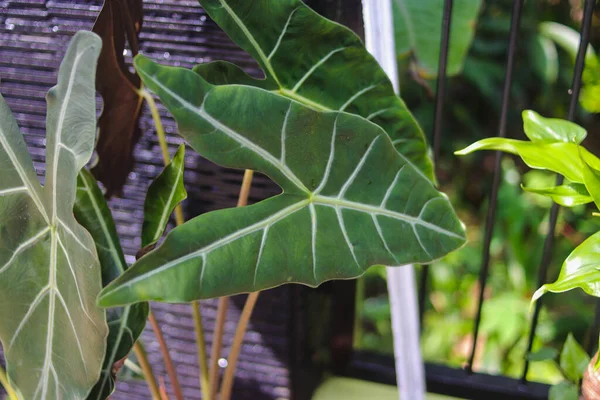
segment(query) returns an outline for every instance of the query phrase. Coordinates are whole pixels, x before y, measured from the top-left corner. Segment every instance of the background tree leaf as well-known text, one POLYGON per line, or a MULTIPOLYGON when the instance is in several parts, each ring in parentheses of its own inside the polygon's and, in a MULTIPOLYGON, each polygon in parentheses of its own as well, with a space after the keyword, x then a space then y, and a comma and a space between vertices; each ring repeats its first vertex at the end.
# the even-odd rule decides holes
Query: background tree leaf
POLYGON ((550 360, 555 360, 558 355, 558 351, 554 348, 548 347, 544 347, 539 350, 535 352, 529 353, 526 358, 530 361, 536 362, 550 360))
POLYGON ((589 203, 593 201, 593 200, 583 184, 569 183, 564 185, 544 188, 534 188, 521 185, 522 189, 529 192, 546 196, 551 198, 555 202, 561 206, 570 207, 589 203))
MULTIPOLYGON (((220 73, 228 73, 226 82, 263 87, 298 101, 309 107, 323 111, 344 111, 362 116, 380 126, 388 133, 397 149, 427 177, 434 182, 433 165, 427 153, 427 147, 422 130, 402 100, 396 96, 388 77, 355 34, 345 27, 322 17, 298 0, 263 1, 225 0, 199 0, 203 7, 210 16, 235 42, 255 59, 264 71, 266 81, 250 80, 230 65, 220 73), (234 82, 241 77, 241 81, 234 82)), ((194 69, 211 83, 218 84, 209 78, 217 76, 211 69, 225 64, 211 64, 194 69)))
POLYGON ((103 109, 98 122, 99 134, 96 149, 98 159, 91 172, 105 185, 107 197, 120 193, 129 173, 133 167, 133 148, 141 134, 138 124, 143 98, 137 93, 141 86, 141 81, 137 75, 130 72, 125 63, 124 54, 126 39, 134 57, 138 51, 138 36, 143 20, 143 0, 106 0, 92 30, 102 38, 103 44, 99 59, 96 80, 96 87, 103 99, 103 109))
POLYGON ((533 297, 533 302, 548 291, 556 293, 564 292, 576 288, 581 288, 587 293, 593 296, 600 297, 600 232, 597 232, 582 243, 567 257, 562 266, 558 279, 553 283, 544 285, 536 291, 533 297))
POLYGON ((549 391, 549 395, 548 400, 579 400, 579 392, 577 386, 569 382, 564 381, 552 386, 549 391))
POLYGON ((185 145, 182 144, 170 162, 156 179, 149 187, 144 205, 144 218, 142 230, 142 248, 155 243, 159 240, 163 233, 170 216, 177 205, 187 197, 187 193, 184 184, 185 150, 185 145))
POLYGON ((149 299, 178 302, 260 290, 291 282, 315 286, 327 280, 355 278, 371 265, 401 265, 412 262, 425 263, 441 257, 465 243, 464 228, 456 216, 446 196, 438 192, 433 185, 395 150, 387 134, 378 126, 360 117, 342 112, 318 112, 288 98, 248 86, 212 86, 190 70, 161 66, 140 55, 134 64, 146 86, 158 95, 177 120, 180 134, 204 157, 225 167, 255 169, 268 175, 282 188, 283 193, 251 206, 206 213, 172 230, 160 246, 136 262, 133 267, 104 290, 99 301, 105 307, 149 299))
POLYGON ((582 377, 590 361, 590 357, 574 338, 571 332, 569 333, 562 350, 560 357, 560 365, 562 370, 565 374, 573 383, 577 383, 582 377))
MULTIPOLYGON (((438 70, 442 23, 443 4, 437 0, 393 0, 394 27, 396 51, 400 57, 411 53, 416 61, 417 72, 423 77, 429 79, 436 78, 438 70)), ((447 69, 447 76, 457 75, 462 69, 464 60, 473 39, 477 19, 482 1, 478 0, 455 0, 453 6, 447 69)))
MULTIPOLYGON (((74 211, 77 221, 89 231, 95 243, 102 271, 102 284, 105 286, 125 271, 127 267, 114 222, 110 210, 94 177, 86 169, 82 169, 77 179, 77 194, 74 211)), ((107 311, 107 319, 109 330, 106 353, 102 367, 102 372, 98 381, 87 398, 89 400, 99 400, 108 398, 114 390, 115 384, 114 368, 117 363, 128 355, 135 342, 144 329, 149 308, 147 303, 139 303, 134 305, 121 308, 112 308, 107 311)))
POLYGON ((101 288, 99 260, 90 234, 73 217, 77 174, 92 155, 95 131, 95 98, 94 77, 101 41, 96 35, 89 32, 78 32, 70 44, 59 70, 57 85, 48 91, 46 170, 45 186, 40 185, 22 136, 4 99, 0 96, 0 168, 2 175, 0 182, 0 338, 3 344, 9 378, 24 399, 40 399, 85 398, 98 379, 106 346, 105 342, 107 331, 104 312, 96 307, 95 298, 101 288))
POLYGON ((580 144, 584 140, 587 135, 586 130, 580 126, 572 122, 563 119, 551 118, 546 118, 531 110, 526 110, 522 112, 523 124, 523 128, 526 135, 532 142, 545 143, 556 143, 560 142, 580 144))

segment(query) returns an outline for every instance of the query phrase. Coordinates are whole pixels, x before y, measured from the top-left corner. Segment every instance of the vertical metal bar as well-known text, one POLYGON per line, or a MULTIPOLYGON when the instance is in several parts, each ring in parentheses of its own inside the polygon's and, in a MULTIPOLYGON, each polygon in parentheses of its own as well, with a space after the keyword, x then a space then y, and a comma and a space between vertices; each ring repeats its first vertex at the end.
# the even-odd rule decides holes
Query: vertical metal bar
MULTIPOLYGON (((597 0, 585 0, 584 12, 579 47, 575 64, 571 88, 569 92, 571 96, 569 106, 567 118, 569 121, 573 121, 577 107, 581 85, 582 75, 585 64, 585 56, 589 42, 590 33, 595 2, 597 0)), ((549 225, 549 229, 545 240, 543 254, 538 274, 538 287, 546 282, 547 271, 551 260, 556 225, 559 208, 558 204, 555 203, 552 207, 550 214, 549 225)), ((525 356, 530 352, 532 348, 542 303, 540 298, 535 304, 534 312, 532 318, 528 341, 527 349, 525 356)), ((525 357, 525 364, 521 380, 525 383, 529 367, 529 360, 525 357)), ((562 184, 563 176, 557 176, 557 185, 562 184)))
MULTIPOLYGON (((495 221, 495 216, 497 204, 497 197, 501 174, 501 152, 497 151, 495 155, 493 181, 490 199, 490 205, 487 214, 483 249, 483 257, 479 279, 479 288, 478 305, 473 334, 473 343, 468 363, 466 369, 469 373, 473 372, 473 366, 478 340, 479 329, 481 321, 484 292, 489 269, 490 253, 490 245, 492 238, 495 221)), ((511 84, 517 46, 517 40, 520 23, 523 0, 517 0, 513 3, 506 70, 503 92, 501 113, 498 132, 499 137, 506 137, 506 126, 511 84)))
MULTIPOLYGON (((450 35, 452 9, 453 5, 453 0, 445 0, 444 5, 442 24, 442 29, 438 70, 434 117, 433 138, 434 160, 434 168, 438 165, 440 151, 441 133, 443 118, 443 112, 446 90, 446 74, 450 35)), ((429 271, 429 265, 422 265, 421 276, 418 295, 419 317, 420 326, 422 326, 427 290, 427 286, 429 271)))

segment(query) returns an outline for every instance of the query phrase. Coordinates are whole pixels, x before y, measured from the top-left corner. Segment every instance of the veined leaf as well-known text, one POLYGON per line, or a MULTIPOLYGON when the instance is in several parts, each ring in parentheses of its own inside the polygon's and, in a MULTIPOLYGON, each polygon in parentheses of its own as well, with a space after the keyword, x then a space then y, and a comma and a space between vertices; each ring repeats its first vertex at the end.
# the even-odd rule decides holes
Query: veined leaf
POLYGON ((572 183, 563 185, 545 188, 534 188, 522 186, 525 191, 550 197, 553 201, 562 206, 571 207, 592 202, 592 198, 586 189, 585 185, 572 183))
POLYGON ((158 248, 145 256, 102 292, 99 301, 102 306, 113 306, 149 299, 171 302, 180 302, 260 290, 291 282, 315 286, 326 280, 355 278, 371 265, 401 265, 412 262, 425 263, 441 257, 465 243, 464 229, 447 199, 394 148, 387 134, 378 126, 360 117, 342 112, 318 112, 297 102, 261 89, 245 86, 212 86, 190 70, 160 66, 142 56, 137 56, 135 65, 146 86, 158 95, 177 120, 180 133, 201 155, 225 167, 255 169, 268 175, 283 189, 284 193, 248 207, 221 210, 201 215, 172 230, 158 248))
MULTIPOLYGON (((104 197, 94 177, 86 169, 82 169, 77 180, 77 194, 74 211, 77 221, 89 231, 95 243, 102 271, 102 282, 104 287, 125 271, 127 267, 112 216, 104 197)), ((147 303, 139 303, 134 305, 121 308, 115 308, 107 310, 107 318, 109 330, 106 353, 102 367, 102 372, 98 381, 87 398, 89 400, 98 400, 105 399, 114 392, 115 382, 114 369, 116 364, 128 355, 132 347, 144 328, 149 308, 147 303)))
POLYGON ((582 243, 567 257, 562 266, 558 279, 553 283, 544 285, 536 291, 533 297, 533 302, 544 294, 548 292, 560 293, 577 288, 581 288, 587 293, 593 296, 600 297, 600 232, 597 232, 582 243))
POLYGON ((95 99, 94 76, 101 43, 97 36, 89 32, 78 32, 73 39, 59 70, 57 85, 48 92, 46 172, 45 187, 40 185, 24 140, 4 99, 0 97, 0 250, 0 337, 4 347, 9 377, 23 399, 64 399, 85 398, 98 378, 106 348, 105 341, 107 330, 104 312, 96 307, 95 298, 101 288, 98 257, 90 234, 73 218, 77 173, 91 158, 95 132, 95 99))
POLYGON ((142 133, 138 125, 143 98, 138 94, 141 84, 140 78, 135 74, 130 72, 124 61, 125 39, 134 57, 138 51, 138 36, 143 20, 143 7, 142 0, 106 0, 92 30, 102 38, 103 44, 99 59, 96 80, 96 87, 103 99, 103 109, 98 121, 99 129, 98 142, 96 148, 98 156, 97 162, 92 171, 97 178, 105 184, 107 197, 120 193, 129 173, 133 167, 132 149, 142 133))
POLYGON ((170 216, 177 205, 187 197, 187 193, 184 186, 183 173, 184 175, 184 165, 185 145, 182 144, 171 161, 151 185, 148 190, 144 206, 144 220, 142 230, 142 248, 155 243, 159 240, 163 233, 170 216))
MULTIPOLYGON (((416 61, 417 70, 421 76, 430 79, 435 78, 438 72, 443 12, 443 3, 436 0, 393 0, 394 25, 396 50, 399 56, 412 53, 416 61)), ((450 45, 448 54, 447 71, 448 76, 457 75, 462 69, 464 60, 473 39, 477 19, 482 1, 478 0, 456 0, 453 5, 451 19, 450 45)))
POLYGON ((198 66, 195 70, 211 83, 216 84, 211 78, 218 75, 211 69, 216 66, 221 68, 220 73, 227 73, 226 82, 262 87, 298 101, 307 106, 320 111, 344 111, 362 116, 380 126, 388 133, 397 149, 427 177, 434 182, 432 162, 427 154, 427 148, 422 130, 402 100, 395 95, 391 82, 377 62, 367 51, 358 37, 347 28, 320 16, 299 0, 259 1, 231 0, 199 0, 203 7, 210 16, 232 39, 258 62, 265 74, 265 80, 248 79, 238 68, 229 64, 212 64, 198 66))
POLYGON ((557 142, 555 143, 533 142, 502 138, 487 138, 474 143, 462 150, 455 152, 458 155, 465 155, 478 150, 498 150, 513 154, 520 156, 529 167, 536 169, 546 169, 563 175, 572 182, 577 183, 584 183, 583 171, 583 159, 591 167, 600 171, 600 160, 594 155, 582 147, 574 143, 557 142))
POLYGON ((525 110, 522 114, 524 131, 526 135, 532 142, 543 143, 558 143, 560 142, 580 144, 585 138, 587 134, 586 130, 580 126, 572 122, 566 120, 553 118, 545 118, 534 111, 530 110, 525 110))

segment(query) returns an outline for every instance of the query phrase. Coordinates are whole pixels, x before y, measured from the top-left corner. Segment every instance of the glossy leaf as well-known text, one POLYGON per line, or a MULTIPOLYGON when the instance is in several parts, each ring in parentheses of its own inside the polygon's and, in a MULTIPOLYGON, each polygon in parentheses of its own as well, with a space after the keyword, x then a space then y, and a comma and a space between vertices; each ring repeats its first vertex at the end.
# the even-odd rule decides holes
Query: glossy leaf
POLYGON ((581 162, 583 166, 582 171, 583 178, 585 186, 595 203, 597 208, 600 210, 600 172, 589 165, 587 161, 581 156, 581 162))
POLYGON ((585 129, 574 123, 563 119, 549 118, 545 118, 534 111, 530 110, 525 110, 522 114, 524 124, 523 125, 524 131, 526 135, 532 142, 545 143, 560 143, 560 142, 580 144, 588 134, 585 129))
POLYGON ((498 150, 520 156, 527 165, 532 168, 549 170, 563 175, 572 182, 577 183, 584 183, 584 178, 583 173, 584 165, 583 160, 594 169, 600 170, 600 160, 584 148, 574 143, 550 143, 523 141, 501 138, 488 138, 479 141, 462 150, 455 152, 458 155, 465 155, 480 150, 498 150))
POLYGON ((465 243, 464 229, 446 197, 395 150, 387 134, 378 126, 358 116, 337 112, 318 112, 290 99, 248 86, 212 86, 195 73, 185 69, 160 66, 139 55, 134 64, 146 86, 157 94, 178 122, 179 132, 202 156, 225 167, 253 169, 266 174, 282 188, 284 193, 247 207, 221 210, 204 214, 172 230, 159 247, 136 262, 133 267, 104 290, 99 301, 102 306, 112 306, 149 299, 171 302, 180 302, 265 289, 289 282, 295 282, 315 286, 327 280, 355 278, 371 265, 401 265, 412 262, 425 263, 441 257, 465 243))
POLYGON ((98 156, 97 162, 92 171, 98 180, 102 181, 106 189, 107 198, 120 192, 133 166, 133 148, 141 133, 138 123, 143 98, 138 94, 141 84, 139 77, 129 71, 124 59, 124 54, 126 39, 133 56, 138 53, 138 35, 141 28, 143 17, 142 0, 106 0, 92 30, 101 37, 103 42, 102 50, 99 58, 96 79, 96 87, 103 99, 103 109, 98 122, 99 134, 96 149, 98 156))
POLYGON ((548 400, 579 400, 579 391, 576 385, 569 382, 564 381, 552 386, 549 391, 549 395, 548 400))
POLYGON ((592 198, 586 189, 585 185, 572 183, 563 185, 544 188, 534 188, 522 186, 523 190, 533 193, 550 197, 553 201, 562 206, 569 207, 585 204, 592 202, 592 198))
POLYGON ((79 32, 74 37, 59 69, 58 82, 47 94, 46 171, 45 186, 40 185, 24 140, 4 99, 0 97, 0 202, 0 336, 4 349, 9 377, 23 399, 33 400, 85 398, 98 378, 105 352, 106 325, 104 311, 96 308, 95 299, 101 288, 99 260, 91 236, 73 217, 77 174, 92 155, 95 131, 95 98, 94 77, 101 40, 91 32, 79 32))
MULTIPOLYGON (((95 243, 102 271, 102 285, 106 285, 125 271, 127 267, 114 222, 110 210, 94 177, 84 168, 77 177, 77 194, 74 211, 77 221, 89 231, 95 243)), ((143 330, 148 312, 148 303, 139 303, 134 305, 121 308, 115 308, 107 310, 107 318, 109 330, 107 341, 107 349, 102 367, 102 372, 98 381, 87 398, 89 400, 99 400, 108 398, 114 390, 115 384, 114 370, 118 369, 120 361, 128 355, 133 345, 143 330)))
MULTIPOLYGON (((392 0, 394 18, 395 42, 397 54, 401 56, 412 53, 419 74, 428 79, 436 78, 438 70, 442 27, 443 3, 438 0, 392 0)), ((481 0, 455 0, 452 8, 450 42, 447 65, 447 75, 452 76, 461 72, 466 55, 473 39, 477 18, 482 2, 481 0)))
POLYGON ((142 248, 155 243, 159 240, 163 233, 170 216, 177 205, 187 197, 187 193, 185 189, 183 177, 184 173, 185 149, 185 145, 181 144, 179 148, 172 160, 150 186, 148 190, 144 206, 144 220, 142 230, 142 248))
POLYGON ((367 51, 358 37, 347 28, 321 17, 299 0, 259 1, 233 0, 199 0, 203 7, 210 16, 233 40, 256 60, 265 73, 265 80, 248 79, 238 68, 228 64, 210 64, 199 66, 194 70, 214 84, 220 84, 210 79, 225 72, 226 82, 262 87, 298 101, 307 106, 320 111, 344 111, 362 116, 380 126, 388 133, 397 149, 403 155, 430 179, 434 180, 432 163, 427 153, 427 148, 422 130, 401 99, 395 95, 391 82, 377 62, 367 51), (222 69, 216 73, 211 69, 216 66, 222 69))
POLYGON ((562 350, 560 357, 560 366, 564 374, 574 383, 578 382, 582 377, 590 361, 590 358, 583 348, 576 341, 571 333, 569 333, 562 350))
POLYGON ((547 292, 561 293, 576 288, 581 288, 587 293, 593 296, 600 297, 600 231, 587 239, 582 243, 567 257, 562 266, 558 279, 553 283, 544 285, 536 291, 533 297, 533 302, 547 292))

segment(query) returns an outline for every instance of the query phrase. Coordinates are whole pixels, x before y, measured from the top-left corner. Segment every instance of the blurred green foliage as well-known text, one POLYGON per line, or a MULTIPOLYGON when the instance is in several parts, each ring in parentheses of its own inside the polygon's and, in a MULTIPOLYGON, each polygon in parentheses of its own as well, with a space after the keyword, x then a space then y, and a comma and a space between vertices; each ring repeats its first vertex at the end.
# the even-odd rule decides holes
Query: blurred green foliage
MULTIPOLYGON (((475 157, 457 158, 451 153, 479 139, 497 136, 503 83, 504 83, 512 1, 485 1, 478 19, 473 42, 461 74, 449 79, 438 177, 442 190, 448 194, 460 217, 467 225, 469 244, 431 266, 421 345, 424 357, 428 361, 460 367, 467 361, 471 349, 474 319, 477 307, 478 278, 482 257, 483 234, 493 171, 494 153, 479 154, 475 157)), ((502 163, 502 180, 499 190, 496 223, 491 246, 490 274, 487 282, 480 334, 474 367, 476 371, 520 377, 524 363, 530 319, 530 300, 537 287, 537 277, 548 221, 551 199, 521 190, 520 184, 530 187, 549 187, 554 185, 555 175, 544 171, 530 170, 512 156, 505 156, 502 163)), ((508 113, 507 132, 509 137, 523 138, 521 111, 530 108, 546 116, 565 117, 569 101, 568 91, 573 74, 573 60, 565 50, 539 31, 542 22, 551 21, 579 30, 582 4, 571 1, 525 1, 508 113)), ((533 350, 552 349, 558 353, 570 332, 582 343, 598 340, 589 331, 594 312, 595 302, 578 290, 560 295, 545 295, 533 350)), ((390 354, 394 351, 384 269, 371 268, 364 276, 364 299, 358 309, 361 328, 355 342, 359 348, 390 354)), ((582 218, 587 208, 583 205, 560 211, 555 244, 547 281, 553 281, 557 276, 562 262, 577 245, 600 228, 600 218, 582 218)), ((432 132, 435 82, 416 74, 410 60, 405 58, 398 65, 403 96, 426 132, 432 132)), ((550 358, 531 364, 528 379, 558 384, 564 378, 559 365, 550 358)), ((593 153, 600 154, 599 117, 584 110, 579 111, 577 120, 589 133, 584 145, 593 153)), ((591 43, 598 49, 598 35, 594 30, 591 43)))

